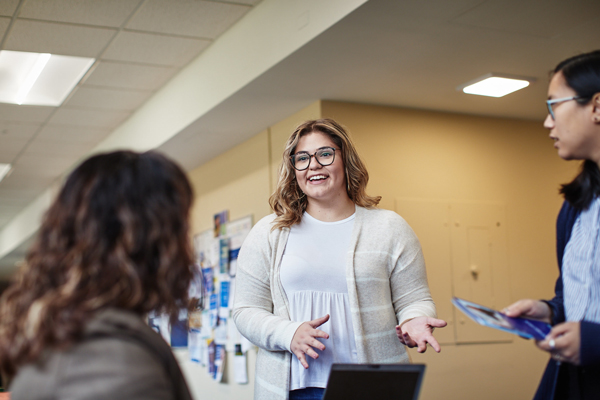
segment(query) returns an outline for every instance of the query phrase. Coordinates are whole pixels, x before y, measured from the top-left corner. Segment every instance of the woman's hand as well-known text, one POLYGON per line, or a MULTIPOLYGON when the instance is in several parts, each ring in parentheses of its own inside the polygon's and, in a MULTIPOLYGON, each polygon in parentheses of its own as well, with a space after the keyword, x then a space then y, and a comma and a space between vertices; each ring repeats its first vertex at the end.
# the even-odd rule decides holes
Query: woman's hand
POLYGON ((444 327, 448 324, 440 319, 422 316, 412 319, 406 322, 401 326, 396 326, 396 333, 400 341, 408 347, 417 347, 417 351, 420 353, 426 352, 427 347, 428 342, 437 353, 441 352, 441 347, 437 341, 433 336, 433 328, 438 327, 444 327))
POLYGON ((536 342, 537 346, 541 349, 550 353, 555 360, 560 361, 564 361, 576 365, 580 364, 580 322, 568 322, 555 325, 543 341, 536 342))
POLYGON ((325 345, 316 339, 318 337, 327 339, 330 337, 327 333, 317 329, 316 328, 322 325, 329 320, 330 316, 326 314, 326 316, 302 323, 295 333, 291 343, 291 350, 301 363, 305 369, 310 368, 304 355, 308 355, 314 359, 316 359, 320 356, 314 351, 313 347, 322 351, 325 349, 325 345))
POLYGON ((539 300, 525 299, 516 302, 502 310, 504 314, 510 317, 525 317, 545 322, 551 324, 551 311, 549 305, 539 300))

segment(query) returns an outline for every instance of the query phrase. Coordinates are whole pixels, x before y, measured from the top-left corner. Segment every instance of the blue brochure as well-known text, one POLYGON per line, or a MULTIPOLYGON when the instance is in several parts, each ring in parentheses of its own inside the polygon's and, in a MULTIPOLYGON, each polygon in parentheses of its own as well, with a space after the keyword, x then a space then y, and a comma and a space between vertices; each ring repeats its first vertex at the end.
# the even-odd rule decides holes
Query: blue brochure
POLYGON ((511 333, 515 334, 527 339, 543 340, 551 330, 551 326, 547 323, 535 320, 523 318, 517 318, 509 317, 502 313, 484 306, 455 297, 453 297, 452 302, 455 306, 469 317, 479 324, 511 333))

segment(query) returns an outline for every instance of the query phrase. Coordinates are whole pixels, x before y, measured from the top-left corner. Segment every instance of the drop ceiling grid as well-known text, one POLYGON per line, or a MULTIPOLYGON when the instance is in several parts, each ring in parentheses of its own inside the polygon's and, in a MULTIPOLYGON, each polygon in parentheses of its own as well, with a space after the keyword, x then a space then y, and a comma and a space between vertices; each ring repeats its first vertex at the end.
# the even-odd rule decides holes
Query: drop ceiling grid
MULTIPOLYGON (((108 135, 183 67, 205 50, 215 39, 257 4, 257 0, 219 2, 211 1, 179 2, 159 0, 23 0, 18 16, 14 16, 20 0, 1 0, 0 16, 0 34, 4 41, 2 50, 29 51, 96 58, 92 72, 83 80, 61 107, 41 107, 0 104, 0 161, 5 160, 14 164, 13 172, 0 184, 0 203, 6 197, 17 201, 16 207, 23 208, 84 155, 108 135), (30 123, 27 129, 16 124, 30 123), (11 17, 15 20, 8 33, 11 17), (2 135, 3 130, 7 130, 9 136, 2 135)), ((14 215, 7 216, 0 210, 0 230, 14 215)))
POLYGON ((100 1, 96 0, 54 0, 50 1, 46 0, 27 0, 20 12, 19 18, 24 18, 59 22, 119 28, 123 24, 135 9, 144 0, 104 0, 100 1))
POLYGON ((126 29, 177 35, 209 39, 215 39, 250 10, 251 6, 207 1, 183 2, 175 2, 167 0, 147 0, 126 25, 126 29))
POLYGON ((8 27, 10 23, 10 18, 8 18, 0 17, 0 37, 3 37, 5 34, 8 27))
POLYGON ((17 19, 9 32, 4 45, 5 50, 23 51, 58 54, 63 55, 97 58, 101 51, 106 47, 117 32, 117 29, 102 28, 41 21, 37 21, 17 19))
POLYGON ((146 33, 122 31, 102 56, 102 60, 110 60, 139 63, 167 66, 181 67, 187 64, 208 46, 211 42, 210 40, 193 38, 176 37, 150 33, 146 33))

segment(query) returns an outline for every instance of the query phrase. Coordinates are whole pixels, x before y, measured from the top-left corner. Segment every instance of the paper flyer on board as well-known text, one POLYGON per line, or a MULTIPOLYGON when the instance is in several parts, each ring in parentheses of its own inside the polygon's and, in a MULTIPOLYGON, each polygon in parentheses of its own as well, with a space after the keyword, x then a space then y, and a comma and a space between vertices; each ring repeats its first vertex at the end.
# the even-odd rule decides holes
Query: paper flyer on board
POLYGON ((248 380, 247 365, 246 356, 244 352, 242 352, 241 344, 235 344, 234 367, 234 378, 236 383, 241 384, 247 384, 248 380))

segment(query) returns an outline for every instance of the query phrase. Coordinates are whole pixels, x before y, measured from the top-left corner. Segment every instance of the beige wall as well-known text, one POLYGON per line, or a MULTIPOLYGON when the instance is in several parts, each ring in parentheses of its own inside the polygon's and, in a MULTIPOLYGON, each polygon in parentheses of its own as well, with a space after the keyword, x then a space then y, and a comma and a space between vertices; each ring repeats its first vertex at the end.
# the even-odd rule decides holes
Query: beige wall
MULTIPOLYGON (((558 185, 573 176, 577 166, 558 159, 545 130, 536 122, 479 117, 395 108, 322 101, 313 104, 190 173, 196 194, 196 201, 193 212, 193 230, 197 232, 211 228, 213 213, 228 208, 232 220, 252 213, 255 222, 270 212, 267 201, 277 179, 277 170, 285 140, 294 127, 304 120, 321 116, 335 118, 349 129, 370 173, 369 194, 383 196, 381 207, 395 210, 397 199, 410 198, 432 201, 487 202, 504 204, 505 213, 510 293, 507 298, 513 300, 523 297, 543 298, 551 296, 557 272, 554 256, 554 221, 561 202, 557 192, 558 185)), ((547 359, 531 342, 508 336, 505 341, 488 344, 456 344, 439 330, 444 342, 442 353, 436 355, 431 349, 424 355, 412 353, 413 361, 426 363, 428 367, 421 399, 530 399, 547 359)), ((227 399, 252 399, 254 385, 218 384, 207 378, 205 369, 184 361, 187 354, 179 352, 183 367, 196 398, 227 399)), ((445 272, 446 265, 432 263, 427 268, 431 283, 445 272)), ((433 297, 441 310, 452 310, 448 298, 437 298, 433 297)), ((251 381, 254 376, 255 353, 251 353, 248 362, 251 381)), ((228 359, 227 379, 233 382, 232 359, 228 359)), ((452 324, 445 329, 454 329, 453 312, 444 311, 452 324)), ((425 252, 426 260, 434 256, 425 252)))
MULTIPOLYGON (((212 228, 214 214, 223 210, 229 210, 230 221, 252 214, 254 223, 270 213, 268 198, 273 190, 277 175, 277 168, 281 159, 281 153, 288 135, 298 123, 308 119, 318 118, 320 114, 320 102, 315 102, 307 107, 189 173, 195 194, 195 201, 192 213, 192 232, 195 234, 212 228)), ((176 349, 176 354, 195 399, 227 400, 234 399, 253 399, 254 364, 256 359, 256 351, 249 351, 247 360, 250 384, 240 386, 234 382, 232 353, 227 353, 225 380, 230 383, 218 384, 208 377, 207 369, 189 361, 188 351, 176 349)))

